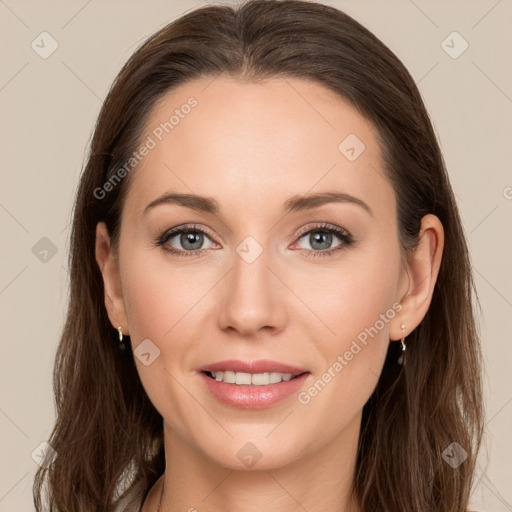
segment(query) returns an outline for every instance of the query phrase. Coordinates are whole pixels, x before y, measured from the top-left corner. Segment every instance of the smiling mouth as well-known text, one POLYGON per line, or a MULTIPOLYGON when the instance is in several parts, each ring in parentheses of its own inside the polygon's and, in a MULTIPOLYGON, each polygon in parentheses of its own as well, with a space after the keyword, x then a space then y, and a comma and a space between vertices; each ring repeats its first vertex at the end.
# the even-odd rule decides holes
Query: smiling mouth
POLYGON ((310 372, 305 372, 295 375, 288 373, 274 372, 256 373, 252 373, 228 371, 219 371, 215 372, 211 371, 204 371, 205 374, 212 379, 223 383, 238 385, 244 385, 265 386, 289 381, 310 372))

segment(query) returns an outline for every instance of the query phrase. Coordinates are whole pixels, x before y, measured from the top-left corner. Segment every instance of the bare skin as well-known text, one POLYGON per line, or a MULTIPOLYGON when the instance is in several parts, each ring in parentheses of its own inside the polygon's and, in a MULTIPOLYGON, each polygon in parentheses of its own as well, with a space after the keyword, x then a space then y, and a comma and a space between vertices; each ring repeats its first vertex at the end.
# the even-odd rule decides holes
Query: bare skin
MULTIPOLYGON (((257 512, 261 511, 360 512, 357 500, 351 498, 362 409, 376 386, 390 341, 407 336, 421 321, 429 307, 442 255, 445 232, 436 216, 424 216, 419 248, 402 262, 397 230, 395 194, 383 171, 380 150, 372 124, 345 101, 318 84, 300 79, 275 79, 253 84, 221 76, 185 84, 168 94, 153 112, 141 141, 192 96, 199 102, 136 166, 123 210, 118 258, 113 250, 104 223, 97 225, 96 257, 105 282, 105 302, 112 325, 130 334, 133 349, 148 338, 161 352, 148 367, 135 357, 140 378, 154 406, 163 417, 166 465, 162 511, 257 512), (307 404, 299 402, 297 393, 266 409, 242 410, 222 403, 206 389, 197 368, 224 359, 270 359, 305 368, 311 373, 302 391, 309 389, 349 348, 358 335, 384 315, 383 326, 307 404), (219 203, 219 214, 208 213, 173 204, 161 204, 144 213, 145 206, 168 191, 212 197, 219 203), (282 214, 283 203, 294 195, 341 191, 365 203, 369 209, 353 202, 335 202, 282 214), (206 231, 198 250, 183 246, 179 233, 160 246, 154 242, 171 228, 191 224, 206 231), (334 234, 327 249, 337 249, 328 256, 311 257, 321 252, 310 231, 326 223, 351 234, 352 244, 334 234), (352 162, 337 147, 351 133, 365 143, 365 150, 352 162), (250 235, 262 249, 262 254, 249 264, 235 250, 250 235), (237 454, 249 442, 256 446, 262 457, 249 468, 237 454), (166 252, 165 247, 192 254, 191 258, 166 252)), ((148 495, 142 511, 156 511, 160 498, 162 477, 148 495)))

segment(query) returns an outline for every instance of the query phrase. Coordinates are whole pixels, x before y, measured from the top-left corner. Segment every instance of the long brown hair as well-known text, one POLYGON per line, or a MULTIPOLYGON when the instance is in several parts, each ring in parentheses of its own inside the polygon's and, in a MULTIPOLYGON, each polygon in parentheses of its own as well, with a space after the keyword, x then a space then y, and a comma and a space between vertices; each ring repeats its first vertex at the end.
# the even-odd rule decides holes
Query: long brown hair
POLYGON ((58 349, 54 372, 57 420, 48 442, 59 454, 49 467, 38 469, 34 484, 34 500, 38 511, 42 511, 43 491, 47 486, 49 511, 113 511, 123 474, 127 490, 136 490, 141 501, 165 468, 162 418, 145 394, 130 350, 120 351, 105 308, 102 277, 95 260, 95 226, 104 220, 115 245, 118 238, 121 207, 130 183, 129 175, 100 198, 98 191, 130 157, 140 141, 141 131, 156 102, 172 89, 195 78, 224 74, 250 81, 280 76, 315 80, 347 100, 374 124, 383 149, 386 175, 396 191, 400 245, 405 254, 416 246, 422 217, 430 212, 439 218, 445 229, 444 255, 429 310, 419 326, 408 337, 406 368, 396 365, 398 344, 390 343, 387 360, 374 393, 364 407, 354 489, 364 512, 463 512, 467 508, 477 454, 483 431, 480 345, 475 319, 477 301, 466 242, 457 208, 438 143, 423 102, 414 81, 399 59, 374 35, 349 16, 330 6, 299 0, 251 0, 238 7, 222 5, 199 8, 170 23, 147 40, 122 68, 105 100, 97 122, 76 198, 70 244, 70 296, 66 321, 58 349), (444 460, 441 453, 455 441, 469 454, 466 460, 455 469, 444 460))

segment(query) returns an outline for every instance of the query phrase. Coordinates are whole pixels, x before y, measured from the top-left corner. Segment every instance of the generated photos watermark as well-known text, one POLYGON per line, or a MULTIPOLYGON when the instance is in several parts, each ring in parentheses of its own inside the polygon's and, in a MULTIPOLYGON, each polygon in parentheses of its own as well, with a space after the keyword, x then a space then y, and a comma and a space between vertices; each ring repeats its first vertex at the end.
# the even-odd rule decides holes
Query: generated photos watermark
POLYGON ((298 398, 299 403, 306 405, 324 389, 328 383, 332 381, 350 362, 368 343, 368 337, 373 339, 403 308, 401 304, 396 302, 384 313, 380 314, 379 319, 371 326, 366 328, 357 335, 356 339, 352 340, 350 348, 341 355, 338 355, 336 359, 326 371, 306 390, 299 393, 298 398))
POLYGON ((118 168, 102 186, 95 188, 93 193, 96 199, 101 200, 105 198, 109 192, 115 189, 121 182, 137 165, 140 162, 163 140, 165 136, 172 132, 180 123, 198 104, 197 98, 189 97, 186 103, 182 104, 180 108, 175 109, 173 115, 171 115, 167 121, 162 122, 152 130, 151 135, 148 135, 143 144, 135 151, 132 154, 123 165, 118 168))

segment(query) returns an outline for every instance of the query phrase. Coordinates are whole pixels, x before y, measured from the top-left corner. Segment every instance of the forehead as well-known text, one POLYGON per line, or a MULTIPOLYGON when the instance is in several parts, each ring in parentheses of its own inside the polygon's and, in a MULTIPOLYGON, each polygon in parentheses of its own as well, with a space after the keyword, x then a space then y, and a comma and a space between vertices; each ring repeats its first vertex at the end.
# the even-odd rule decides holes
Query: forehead
POLYGON ((266 204, 297 194, 334 189, 368 198, 379 195, 384 200, 393 193, 382 171, 380 146, 373 125, 347 101, 320 84, 309 80, 281 77, 255 82, 220 76, 215 78, 205 77, 183 84, 166 95, 155 105, 141 137, 141 143, 151 147, 136 166, 127 199, 132 208, 139 210, 158 195, 168 191, 175 191, 228 198, 233 206, 248 208, 248 197, 257 211, 259 198, 266 198, 266 204))

